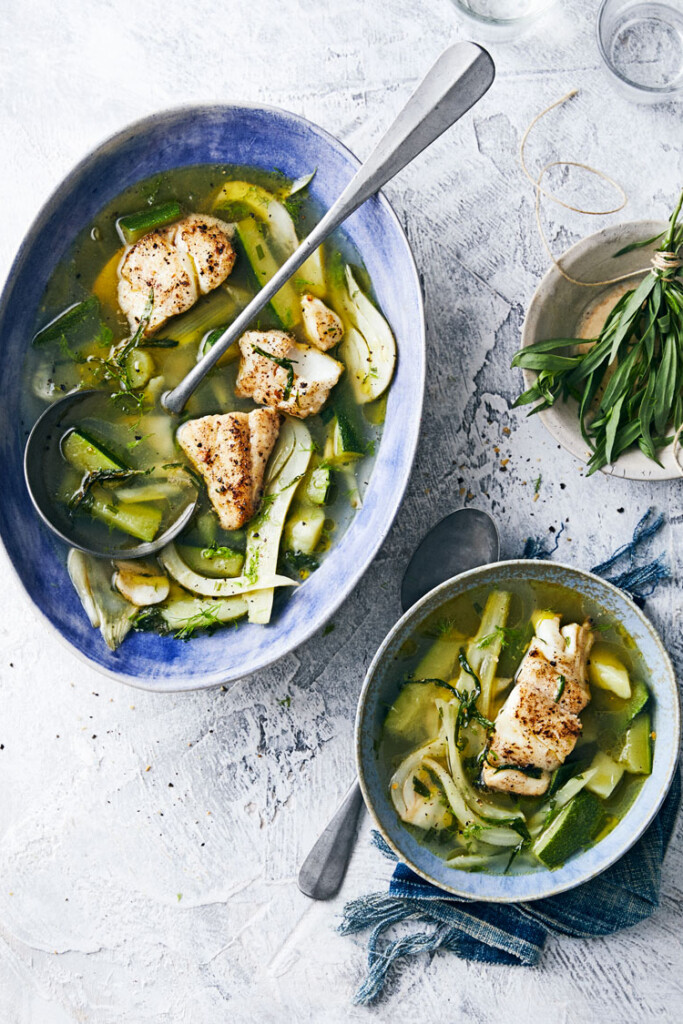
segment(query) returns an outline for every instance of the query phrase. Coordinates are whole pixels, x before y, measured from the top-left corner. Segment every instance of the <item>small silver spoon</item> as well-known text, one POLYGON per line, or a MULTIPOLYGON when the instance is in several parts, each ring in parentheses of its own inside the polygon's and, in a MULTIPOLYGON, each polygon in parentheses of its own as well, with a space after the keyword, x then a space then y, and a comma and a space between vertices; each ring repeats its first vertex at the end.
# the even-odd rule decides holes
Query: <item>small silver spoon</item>
MULTIPOLYGON (((404 612, 436 586, 461 573, 478 566, 499 561, 499 536, 495 522, 486 512, 472 508, 462 508, 446 516, 427 533, 414 552, 404 574, 401 590, 401 603, 404 612)), ((355 842, 357 819, 363 802, 359 782, 355 779, 339 807, 303 863, 298 878, 298 886, 302 893, 316 900, 327 900, 336 895, 343 881, 355 842)))
POLYGON ((33 505, 42 521, 65 543, 96 557, 130 559, 145 558, 154 554, 171 541, 188 525, 195 512, 199 498, 199 490, 196 486, 194 499, 190 500, 176 520, 158 537, 151 542, 145 542, 132 546, 102 546, 94 547, 83 542, 77 531, 70 532, 66 523, 56 518, 57 514, 54 497, 49 488, 49 478, 45 471, 45 454, 55 455, 55 436, 61 437, 68 428, 65 419, 81 404, 86 405, 93 398, 100 398, 106 393, 94 390, 86 390, 70 394, 50 405, 41 415, 32 429, 26 444, 24 456, 24 475, 33 505))
MULTIPOLYGON (((162 405, 170 414, 180 414, 189 398, 223 354, 247 328, 261 310, 307 259, 348 217, 472 107, 488 90, 495 78, 495 67, 489 54, 475 43, 463 42, 449 47, 441 55, 373 151, 323 218, 278 271, 177 386, 162 396, 162 405)), ((48 440, 46 436, 56 423, 48 410, 35 424, 28 440, 25 455, 25 477, 33 503, 44 522, 64 540, 63 532, 54 520, 55 505, 45 501, 45 488, 41 486, 43 464, 33 465, 33 459, 43 454, 48 440)), ((145 555, 151 555, 165 545, 183 527, 174 524, 171 530, 145 547, 145 555)), ((73 392, 58 403, 66 413, 68 406, 81 400, 82 393, 73 392)), ((94 555, 111 557, 111 550, 87 548, 94 555)), ((125 557, 139 557, 128 550, 125 557)))

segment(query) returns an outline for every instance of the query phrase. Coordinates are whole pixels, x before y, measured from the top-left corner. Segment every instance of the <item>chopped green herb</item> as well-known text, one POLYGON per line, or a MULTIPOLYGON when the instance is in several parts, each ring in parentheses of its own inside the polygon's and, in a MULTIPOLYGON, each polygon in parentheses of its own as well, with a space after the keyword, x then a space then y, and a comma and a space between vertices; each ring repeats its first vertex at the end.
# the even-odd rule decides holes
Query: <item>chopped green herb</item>
POLYGON ((287 370, 288 376, 283 395, 285 401, 289 400, 294 380, 294 367, 292 361, 286 358, 276 356, 264 350, 258 346, 252 343, 252 349, 260 355, 270 360, 280 367, 287 370))
POLYGON ((431 795, 431 791, 427 785, 420 780, 417 776, 413 776, 412 781, 413 788, 417 794, 425 798, 429 798, 431 795))

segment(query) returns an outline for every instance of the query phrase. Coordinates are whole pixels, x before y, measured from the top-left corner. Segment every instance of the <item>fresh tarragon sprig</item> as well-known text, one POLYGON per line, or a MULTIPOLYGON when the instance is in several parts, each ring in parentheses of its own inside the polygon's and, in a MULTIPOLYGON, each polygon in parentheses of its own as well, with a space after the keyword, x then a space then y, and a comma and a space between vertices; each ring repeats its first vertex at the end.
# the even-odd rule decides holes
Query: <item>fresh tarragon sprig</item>
POLYGON ((515 407, 535 403, 530 415, 571 397, 577 399, 581 433, 593 452, 588 463, 588 475, 616 460, 621 453, 637 445, 647 457, 658 463, 658 451, 673 440, 667 429, 677 430, 683 422, 683 241, 683 223, 678 224, 683 204, 683 191, 664 233, 620 250, 615 256, 648 245, 664 236, 653 260, 652 269, 635 289, 628 290, 615 305, 596 340, 581 352, 575 347, 586 344, 585 339, 563 338, 542 341, 519 350, 513 358, 512 366, 535 371, 538 375, 532 387, 516 398, 515 407))

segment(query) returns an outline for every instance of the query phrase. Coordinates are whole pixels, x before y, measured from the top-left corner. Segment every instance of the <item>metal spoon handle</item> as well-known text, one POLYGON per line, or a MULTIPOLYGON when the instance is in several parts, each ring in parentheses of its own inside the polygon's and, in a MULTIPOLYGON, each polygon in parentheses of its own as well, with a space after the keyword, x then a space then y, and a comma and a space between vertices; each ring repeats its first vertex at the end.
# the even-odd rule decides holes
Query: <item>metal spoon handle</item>
POLYGON ((180 413, 190 396, 221 356, 247 328, 260 311, 328 236, 351 214, 476 103, 492 84, 495 72, 491 56, 475 43, 459 43, 448 48, 438 59, 394 122, 329 211, 273 277, 255 297, 178 386, 162 397, 162 404, 169 413, 180 413))
POLYGON ((339 807, 308 855, 300 870, 298 878, 298 886, 302 893, 314 899, 325 900, 332 898, 338 891, 343 881, 354 844, 358 816, 363 801, 359 784, 356 778, 339 807))

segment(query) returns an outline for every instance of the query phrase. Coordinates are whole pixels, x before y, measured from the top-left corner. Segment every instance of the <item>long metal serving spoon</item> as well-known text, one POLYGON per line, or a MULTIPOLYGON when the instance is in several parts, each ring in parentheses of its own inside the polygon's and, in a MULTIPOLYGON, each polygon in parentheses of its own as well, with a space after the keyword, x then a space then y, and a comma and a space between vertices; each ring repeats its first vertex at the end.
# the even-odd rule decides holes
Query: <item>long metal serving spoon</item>
MULTIPOLYGON (((497 561, 499 557, 499 538, 497 528, 492 518, 485 512, 471 508, 462 508, 445 517, 427 533, 414 553, 404 574, 401 590, 401 604, 404 612, 436 586, 459 574, 475 567, 497 561)), ((337 893, 343 881, 355 842, 357 819, 363 802, 359 782, 355 779, 336 812, 311 850, 300 870, 298 881, 299 888, 305 895, 318 900, 330 899, 337 893)))
MULTIPOLYGON (((443 52, 391 126, 328 212, 279 270, 178 385, 162 397, 162 404, 169 413, 180 414, 189 398, 207 374, 277 292, 335 229, 465 113, 486 93, 494 80, 495 70, 491 56, 475 43, 463 42, 452 46, 443 52)), ((76 404, 91 396, 94 392, 74 392, 47 410, 36 422, 27 441, 24 463, 26 483, 35 508, 45 523, 63 539, 70 543, 54 520, 54 506, 45 490, 42 457, 49 446, 51 432, 76 404)), ((151 555, 166 544, 183 529, 193 511, 192 507, 157 540, 124 553, 127 558, 151 555)), ((79 545, 84 550, 101 557, 111 557, 113 551, 79 545)))

